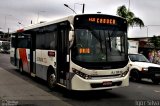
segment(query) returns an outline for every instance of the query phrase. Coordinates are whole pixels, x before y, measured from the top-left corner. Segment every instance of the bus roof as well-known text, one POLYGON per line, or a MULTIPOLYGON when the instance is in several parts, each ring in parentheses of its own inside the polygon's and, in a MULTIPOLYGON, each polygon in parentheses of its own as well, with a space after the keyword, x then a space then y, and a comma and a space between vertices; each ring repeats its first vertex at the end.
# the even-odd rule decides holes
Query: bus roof
POLYGON ((73 19, 74 15, 70 16, 69 16, 59 19, 47 22, 46 22, 35 24, 30 25, 23 28, 23 30, 28 30, 36 28, 45 26, 49 25, 60 22, 65 21, 69 21, 72 25, 73 23, 73 19))
MULTIPOLYGON (((74 17, 78 15, 109 15, 107 14, 75 14, 77 15, 73 15, 62 18, 47 22, 40 23, 34 24, 32 24, 28 26, 26 26, 22 29, 20 29, 12 33, 17 33, 18 31, 21 32, 28 30, 37 28, 49 25, 56 23, 62 22, 65 21, 69 21, 72 25, 73 23, 74 17)), ((110 16, 118 17, 124 19, 124 18, 117 16, 112 15, 110 16)))

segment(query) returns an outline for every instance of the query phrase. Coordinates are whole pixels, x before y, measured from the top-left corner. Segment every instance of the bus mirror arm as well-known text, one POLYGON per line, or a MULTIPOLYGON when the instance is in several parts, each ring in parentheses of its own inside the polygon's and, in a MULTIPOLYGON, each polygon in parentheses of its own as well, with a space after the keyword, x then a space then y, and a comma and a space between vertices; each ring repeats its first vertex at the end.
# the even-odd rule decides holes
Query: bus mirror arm
POLYGON ((74 28, 72 24, 70 24, 71 31, 74 31, 74 28))
POLYGON ((74 37, 74 31, 69 31, 69 42, 73 41, 74 37))
POLYGON ((69 48, 71 48, 73 44, 74 40, 74 31, 69 31, 69 48))

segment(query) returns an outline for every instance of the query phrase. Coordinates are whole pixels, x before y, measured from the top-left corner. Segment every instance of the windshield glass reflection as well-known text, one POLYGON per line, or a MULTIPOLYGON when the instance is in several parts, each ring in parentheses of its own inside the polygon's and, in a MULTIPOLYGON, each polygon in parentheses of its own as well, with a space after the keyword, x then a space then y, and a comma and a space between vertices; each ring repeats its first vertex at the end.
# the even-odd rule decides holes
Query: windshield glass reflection
POLYGON ((149 61, 144 55, 140 54, 129 54, 129 57, 131 61, 136 62, 149 62, 149 61))
POLYGON ((125 59, 125 51, 126 53, 125 46, 125 39, 126 33, 122 31, 120 31, 116 28, 117 29, 109 30, 96 30, 80 29, 76 29, 75 32, 75 44, 73 47, 74 52, 72 54, 73 57, 72 58, 78 61, 87 62, 109 62, 120 61, 124 61, 125 59))

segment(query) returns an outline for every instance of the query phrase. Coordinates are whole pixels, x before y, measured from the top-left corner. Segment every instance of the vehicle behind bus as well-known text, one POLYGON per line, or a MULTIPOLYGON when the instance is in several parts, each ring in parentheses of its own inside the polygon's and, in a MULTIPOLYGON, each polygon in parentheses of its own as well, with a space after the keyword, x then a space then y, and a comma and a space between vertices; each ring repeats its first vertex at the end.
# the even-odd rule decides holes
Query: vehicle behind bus
POLYGON ((128 55, 127 36, 127 21, 119 17, 109 15, 97 14, 82 14, 68 17, 54 21, 50 22, 43 23, 27 27, 12 34, 11 43, 11 54, 10 52, 11 59, 11 63, 19 68, 20 71, 29 73, 31 76, 38 77, 46 81, 51 89, 55 87, 55 85, 59 85, 71 90, 98 90, 109 89, 127 86, 129 85, 128 55))
POLYGON ((10 53, 10 42, 8 41, 0 41, 0 53, 8 53, 6 54, 10 53))

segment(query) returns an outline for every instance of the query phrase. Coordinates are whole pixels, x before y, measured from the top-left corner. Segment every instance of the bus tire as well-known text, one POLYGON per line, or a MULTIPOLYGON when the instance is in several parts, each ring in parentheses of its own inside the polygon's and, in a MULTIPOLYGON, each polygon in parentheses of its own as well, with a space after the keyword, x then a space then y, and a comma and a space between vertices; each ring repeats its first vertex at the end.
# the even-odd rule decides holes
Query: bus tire
POLYGON ((19 70, 22 75, 23 73, 23 65, 22 61, 20 61, 19 66, 19 70))
POLYGON ((48 86, 52 91, 54 89, 57 83, 56 76, 54 72, 53 71, 49 71, 47 75, 47 82, 48 86))

